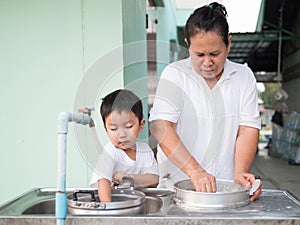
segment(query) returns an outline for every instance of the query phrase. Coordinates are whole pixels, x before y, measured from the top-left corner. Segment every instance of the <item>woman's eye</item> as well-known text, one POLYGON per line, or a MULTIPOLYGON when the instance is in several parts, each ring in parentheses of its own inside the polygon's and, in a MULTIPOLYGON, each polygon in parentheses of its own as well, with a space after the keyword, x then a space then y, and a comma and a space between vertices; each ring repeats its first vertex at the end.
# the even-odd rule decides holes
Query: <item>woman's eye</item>
POLYGON ((212 52, 211 55, 213 56, 217 56, 222 52, 218 51, 216 52, 212 52))

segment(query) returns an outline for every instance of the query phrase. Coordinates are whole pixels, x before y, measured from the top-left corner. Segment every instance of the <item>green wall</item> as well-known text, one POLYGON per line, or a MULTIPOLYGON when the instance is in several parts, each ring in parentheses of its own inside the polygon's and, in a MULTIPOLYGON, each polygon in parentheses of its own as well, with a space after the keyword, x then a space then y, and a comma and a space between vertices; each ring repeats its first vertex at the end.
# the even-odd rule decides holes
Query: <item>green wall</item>
MULTIPOLYGON (((124 86, 129 89, 134 91, 142 100, 143 104, 143 111, 146 121, 148 121, 148 94, 147 85, 148 81, 147 68, 147 58, 146 25, 146 1, 136 0, 123 0, 122 3, 123 9, 122 13, 123 21, 123 40, 124 46, 123 50, 124 68, 124 86)), ((148 142, 148 122, 139 138, 143 141, 148 142)))
POLYGON ((174 1, 164 1, 164 7, 155 7, 149 10, 149 16, 150 20, 157 20, 156 29, 157 48, 156 49, 157 55, 156 53, 157 63, 157 75, 159 76, 164 68, 171 62, 177 59, 171 51, 171 49, 175 50, 177 55, 179 50, 177 44, 178 44, 177 35, 177 21, 182 20, 181 17, 176 15, 175 5, 174 1), (175 44, 170 47, 170 40, 175 40, 175 44))
MULTIPOLYGON (((112 89, 124 87, 122 66, 109 71, 113 74, 106 74, 98 70, 99 81, 106 81, 98 86, 89 85, 94 82, 85 78, 97 65, 102 63, 104 57, 111 57, 111 53, 122 46, 122 5, 121 0, 104 1, 85 1, 73 0, 61 1, 55 0, 49 1, 45 0, 41 1, 31 0, 25 1, 12 0, 8 1, 0 1, 0 23, 1 31, 0 56, 1 122, 0 132, 1 138, 1 155, 0 159, 1 187, 0 204, 34 187, 56 187, 57 140, 56 125, 58 112, 75 110, 77 105, 81 107, 93 105, 97 105, 95 101, 112 89), (98 93, 97 98, 89 96, 90 93, 98 93)), ((87 165, 85 155, 77 141, 74 132, 79 125, 70 124, 68 137, 67 180, 67 187, 77 187, 88 186, 90 171, 87 165)), ((124 58, 121 54, 117 54, 113 59, 121 66, 124 58)))

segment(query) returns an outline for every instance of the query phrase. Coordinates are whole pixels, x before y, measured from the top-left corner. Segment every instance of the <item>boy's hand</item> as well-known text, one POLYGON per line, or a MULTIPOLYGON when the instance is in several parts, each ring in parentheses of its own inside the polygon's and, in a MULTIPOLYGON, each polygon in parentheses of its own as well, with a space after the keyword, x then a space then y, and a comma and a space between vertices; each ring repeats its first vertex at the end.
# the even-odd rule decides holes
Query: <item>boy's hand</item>
POLYGON ((129 177, 130 175, 126 173, 121 171, 117 171, 113 176, 112 179, 114 183, 119 184, 122 182, 123 177, 129 177))

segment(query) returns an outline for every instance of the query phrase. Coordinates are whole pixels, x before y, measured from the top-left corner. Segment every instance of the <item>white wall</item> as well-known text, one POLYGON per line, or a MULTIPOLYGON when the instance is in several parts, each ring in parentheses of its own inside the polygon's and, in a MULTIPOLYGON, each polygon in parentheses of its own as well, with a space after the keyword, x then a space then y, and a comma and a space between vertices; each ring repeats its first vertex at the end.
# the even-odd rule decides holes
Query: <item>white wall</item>
POLYGON ((290 112, 293 111, 300 113, 300 89, 299 91, 300 83, 300 78, 298 78, 284 83, 283 86, 284 90, 286 90, 289 96, 286 102, 290 112))
MULTIPOLYGON (((287 105, 290 112, 293 111, 300 113, 300 91, 299 87, 300 83, 300 44, 299 40, 292 40, 284 42, 283 47, 283 52, 284 56, 282 60, 282 68, 283 84, 283 88, 288 92, 289 96, 287 100, 287 105)), ((291 30, 294 34, 299 36, 300 34, 299 17, 300 19, 300 10, 298 10, 298 14, 294 19, 292 25, 291 30)))
MULTIPOLYGON (((89 96, 89 84, 94 82, 85 78, 84 74, 96 65, 99 60, 114 49, 120 47, 122 42, 121 0, 105 1, 85 1, 73 0, 63 1, 31 0, 25 1, 11 0, 9 1, 0 1, 0 24, 1 30, 0 53, 0 91, 1 112, 0 122, 1 148, 0 167, 1 187, 0 204, 34 187, 56 187, 56 181, 57 142, 56 127, 57 115, 62 111, 70 111, 80 103, 84 106, 90 106, 95 99, 89 96), (85 83, 85 89, 80 89, 82 83, 85 83)), ((74 137, 73 123, 71 124, 68 136, 67 187, 87 186, 90 173, 83 153, 74 137)), ((99 96, 102 96, 115 87, 122 87, 123 83, 122 74, 122 68, 112 76, 99 72, 99 77, 110 76, 109 85, 101 84, 99 96)), ((122 63, 122 53, 114 59, 117 63, 122 63)))

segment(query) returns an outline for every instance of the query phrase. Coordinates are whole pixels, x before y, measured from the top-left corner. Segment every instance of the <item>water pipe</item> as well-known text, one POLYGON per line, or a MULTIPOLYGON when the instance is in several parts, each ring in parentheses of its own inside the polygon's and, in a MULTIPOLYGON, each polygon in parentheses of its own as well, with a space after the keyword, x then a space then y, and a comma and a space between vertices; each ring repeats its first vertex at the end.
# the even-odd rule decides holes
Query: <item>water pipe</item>
POLYGON ((56 195, 55 212, 57 220, 57 225, 65 225, 65 219, 67 215, 67 204, 66 183, 66 148, 68 128, 68 123, 73 121, 80 124, 85 125, 90 124, 91 120, 90 116, 84 113, 77 113, 73 114, 69 112, 61 112, 58 117, 57 129, 58 135, 58 156, 57 179, 57 190, 56 195))

